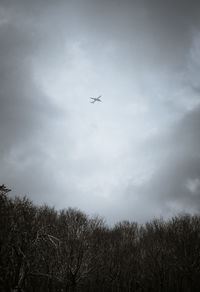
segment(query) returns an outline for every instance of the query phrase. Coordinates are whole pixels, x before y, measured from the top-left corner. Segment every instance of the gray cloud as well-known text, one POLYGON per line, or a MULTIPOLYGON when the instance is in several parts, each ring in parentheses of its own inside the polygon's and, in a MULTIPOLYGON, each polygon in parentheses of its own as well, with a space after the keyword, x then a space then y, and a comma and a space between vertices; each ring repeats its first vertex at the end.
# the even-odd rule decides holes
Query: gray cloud
POLYGON ((1 67, 1 91, 0 95, 1 107, 0 123, 1 131, 1 151, 8 151, 10 147, 15 147, 20 141, 25 140, 32 135, 40 127, 43 117, 50 107, 44 95, 36 85, 31 75, 30 68, 30 59, 34 44, 31 41, 26 33, 20 31, 11 25, 6 24, 1 27, 0 32, 1 43, 0 48, 1 53, 0 57, 1 67))
POLYGON ((58 113, 62 116, 62 111, 59 112, 55 105, 54 108, 45 94, 35 81, 32 70, 32 58, 38 49, 38 39, 31 35, 25 27, 13 23, 9 20, 1 24, 0 29, 0 74, 1 78, 0 101, 0 137, 1 135, 0 149, 1 171, 0 169, 1 180, 9 185, 18 192, 22 191, 24 194, 29 192, 29 188, 39 190, 43 186, 47 191, 48 187, 47 179, 45 173, 47 170, 44 164, 49 157, 43 147, 46 147, 45 134, 45 129, 58 117, 58 113))
POLYGON ((130 1, 47 1, 39 0, 32 2, 21 0, 15 2, 2 0, 0 6, 0 165, 0 179, 15 191, 13 193, 27 194, 37 203, 46 202, 60 208, 71 206, 79 207, 90 213, 100 213, 111 222, 123 219, 145 220, 155 215, 163 214, 167 216, 174 212, 183 210, 193 212, 198 211, 199 197, 199 121, 200 25, 200 1, 160 1, 156 0, 130 1), (103 94, 103 101, 102 105, 92 107, 88 101, 89 96, 103 94))
POLYGON ((152 153, 152 156, 154 156, 153 163, 155 163, 155 170, 149 181, 143 183, 142 185, 136 186, 130 184, 125 192, 127 193, 127 201, 129 205, 132 203, 132 210, 129 216, 134 217, 134 216, 139 217, 142 221, 150 216, 162 216, 167 217, 182 211, 194 213, 199 212, 200 204, 199 182, 200 180, 200 154, 199 156, 200 138, 199 130, 200 122, 200 107, 191 111, 180 120, 173 125, 173 128, 167 130, 147 143, 148 153, 152 153), (133 215, 135 211, 137 215, 133 215), (135 197, 140 199, 135 200, 135 197), (138 210, 138 204, 140 207, 138 210))

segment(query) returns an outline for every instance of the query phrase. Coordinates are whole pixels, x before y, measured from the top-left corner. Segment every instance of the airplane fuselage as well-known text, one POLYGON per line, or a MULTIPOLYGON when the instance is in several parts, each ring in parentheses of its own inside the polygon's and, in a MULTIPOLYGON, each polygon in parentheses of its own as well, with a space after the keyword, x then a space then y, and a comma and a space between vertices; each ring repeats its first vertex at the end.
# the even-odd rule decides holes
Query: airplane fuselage
POLYGON ((90 97, 90 99, 92 99, 91 103, 95 103, 97 101, 102 102, 100 99, 101 96, 100 96, 96 98, 90 97))

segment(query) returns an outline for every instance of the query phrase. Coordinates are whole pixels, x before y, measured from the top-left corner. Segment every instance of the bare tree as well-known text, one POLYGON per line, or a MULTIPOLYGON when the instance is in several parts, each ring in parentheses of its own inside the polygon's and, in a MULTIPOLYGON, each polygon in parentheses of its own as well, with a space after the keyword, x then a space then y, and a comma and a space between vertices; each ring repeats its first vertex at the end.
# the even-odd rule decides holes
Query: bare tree
POLYGON ((8 195, 10 190, 4 185, 0 185, 0 291, 5 292, 20 292, 24 291, 35 292, 41 292, 45 291, 52 292, 86 292, 101 291, 108 292, 129 291, 146 292, 155 291, 166 292, 170 291, 177 292, 181 291, 192 292, 199 292, 200 282, 200 215, 193 216, 183 214, 174 217, 167 221, 160 219, 155 219, 141 226, 134 222, 123 221, 111 228, 106 225, 103 219, 98 217, 90 218, 79 210, 70 208, 59 212, 47 206, 37 207, 26 198, 19 198, 11 199, 8 195))

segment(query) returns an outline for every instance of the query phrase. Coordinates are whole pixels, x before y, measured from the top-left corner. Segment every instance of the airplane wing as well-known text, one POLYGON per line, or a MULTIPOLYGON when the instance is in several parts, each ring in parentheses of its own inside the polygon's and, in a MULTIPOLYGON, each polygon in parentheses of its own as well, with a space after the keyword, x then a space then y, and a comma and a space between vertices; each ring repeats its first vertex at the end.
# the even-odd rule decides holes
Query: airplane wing
POLYGON ((90 97, 90 99, 92 99, 91 103, 95 103, 97 101, 102 101, 100 99, 101 95, 96 98, 90 97))

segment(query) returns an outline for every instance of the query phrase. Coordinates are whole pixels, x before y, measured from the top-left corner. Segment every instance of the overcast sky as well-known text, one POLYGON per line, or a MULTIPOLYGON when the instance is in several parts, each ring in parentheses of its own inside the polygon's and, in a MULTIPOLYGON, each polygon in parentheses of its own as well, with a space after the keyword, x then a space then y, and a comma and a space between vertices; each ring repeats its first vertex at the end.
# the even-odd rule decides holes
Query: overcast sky
POLYGON ((13 190, 12 195, 26 195, 37 204, 46 203, 58 209, 72 207, 78 208, 90 215, 97 214, 103 216, 110 224, 122 220, 134 220, 140 222, 161 216, 168 217, 183 211, 191 213, 199 212, 200 206, 200 0, 195 0, 70 0, 37 0, 33 1, 21 0, 0 0, 0 182, 13 190), (88 98, 102 95, 102 103, 90 103, 88 98))

